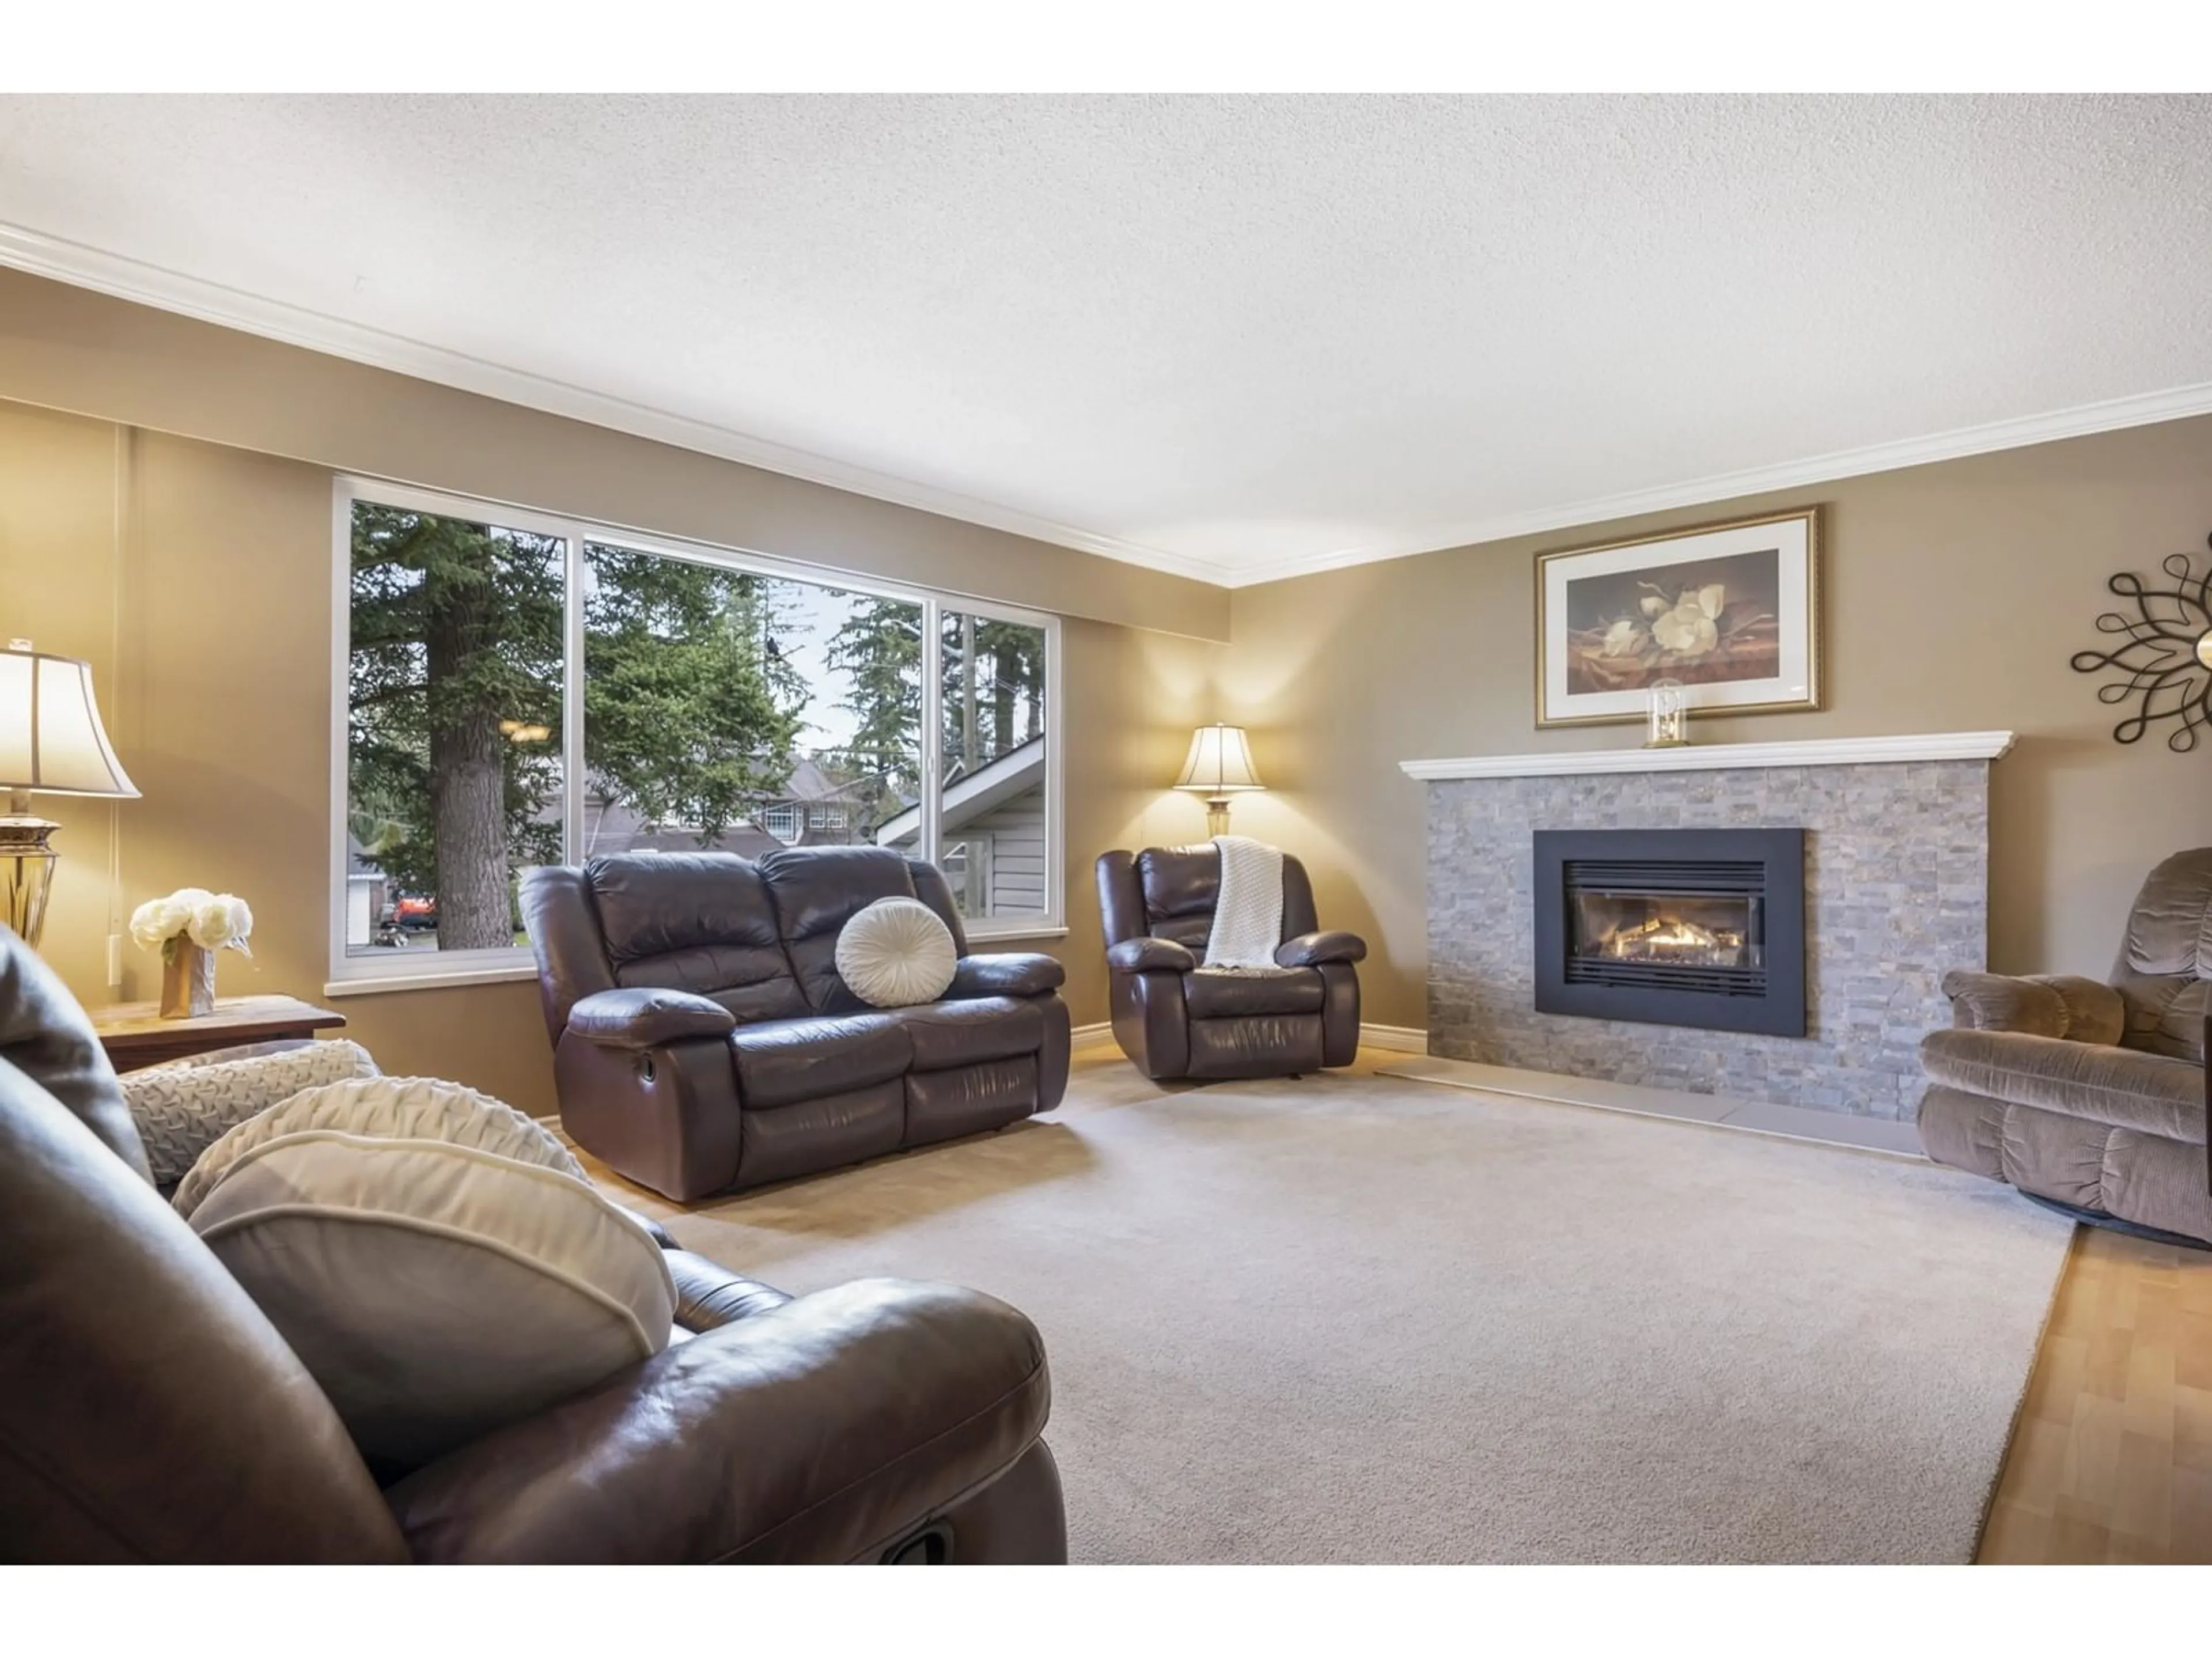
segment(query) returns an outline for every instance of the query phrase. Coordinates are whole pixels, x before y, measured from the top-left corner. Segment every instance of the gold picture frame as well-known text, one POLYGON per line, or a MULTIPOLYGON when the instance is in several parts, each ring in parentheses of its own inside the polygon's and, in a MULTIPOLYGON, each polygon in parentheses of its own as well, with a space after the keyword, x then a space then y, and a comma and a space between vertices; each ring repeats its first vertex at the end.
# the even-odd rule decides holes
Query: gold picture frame
POLYGON ((1811 711, 1822 708, 1821 508, 1817 506, 1539 553, 1535 558, 1535 725, 1540 727, 1636 723, 1646 718, 1646 693, 1652 682, 1668 678, 1686 685, 1686 714, 1694 717, 1811 711))

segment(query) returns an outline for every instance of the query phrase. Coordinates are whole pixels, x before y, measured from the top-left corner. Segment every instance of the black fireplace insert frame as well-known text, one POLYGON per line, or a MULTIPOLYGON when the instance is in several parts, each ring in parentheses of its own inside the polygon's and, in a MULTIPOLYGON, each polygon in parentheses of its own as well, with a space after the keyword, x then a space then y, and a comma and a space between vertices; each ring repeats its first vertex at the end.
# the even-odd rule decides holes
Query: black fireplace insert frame
POLYGON ((1739 830, 1538 830, 1534 834, 1534 1004, 1537 1012, 1641 1023, 1802 1037, 1807 1030, 1803 829, 1739 830), (1627 860, 1674 862, 1721 861, 1763 864, 1765 982, 1762 994, 1735 994, 1656 985, 1625 986, 1571 982, 1568 975, 1568 868, 1571 864, 1627 860))

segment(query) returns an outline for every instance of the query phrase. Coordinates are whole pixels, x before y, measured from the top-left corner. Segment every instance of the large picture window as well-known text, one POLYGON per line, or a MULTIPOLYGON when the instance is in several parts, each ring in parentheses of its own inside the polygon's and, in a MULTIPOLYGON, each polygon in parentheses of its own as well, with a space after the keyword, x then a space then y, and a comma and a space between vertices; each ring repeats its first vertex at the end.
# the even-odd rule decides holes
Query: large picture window
POLYGON ((786 845, 874 844, 939 864, 973 933, 1052 932, 1061 924, 1054 678, 1058 624, 1051 617, 823 575, 764 557, 666 541, 351 480, 339 487, 341 750, 337 771, 332 989, 501 975, 528 965, 514 895, 529 866, 623 851, 725 850, 752 857, 786 845))

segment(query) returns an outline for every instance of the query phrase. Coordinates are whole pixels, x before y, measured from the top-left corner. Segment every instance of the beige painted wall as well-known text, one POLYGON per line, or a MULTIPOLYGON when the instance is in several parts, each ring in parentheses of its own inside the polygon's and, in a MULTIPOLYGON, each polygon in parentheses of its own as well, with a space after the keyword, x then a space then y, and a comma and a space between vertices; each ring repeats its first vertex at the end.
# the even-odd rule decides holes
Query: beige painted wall
POLYGON ((1323 922, 1366 932, 1374 951, 1364 974, 1368 1019, 1410 1027, 1425 1024, 1423 789, 1396 769, 1402 758, 1633 745, 1642 734, 1630 726, 1537 731, 1533 714, 1533 556, 1540 550, 1808 503, 1825 504, 1828 708, 1820 713, 1697 721, 1694 738, 1712 743, 2003 727, 2020 733, 2018 747, 1993 769, 1991 963, 2002 971, 2106 971, 2127 902, 2148 866, 2172 850, 2212 842, 2212 746, 2184 757, 2149 740, 2124 749, 2109 737, 2115 716, 2069 659, 2100 641, 2094 618, 2115 603, 2103 583, 2120 568, 2151 574, 2169 553, 2203 552, 2212 526, 2212 419, 2118 432, 1567 532, 1461 549, 1237 591, 1234 596, 1221 718, 1246 720, 1273 793, 1238 807, 1239 827, 1303 851, 1314 866, 1323 922))
MULTIPOLYGON (((141 900, 189 883, 240 892, 257 910, 254 958, 221 957, 220 991, 278 990, 318 997, 327 975, 332 476, 329 467, 0 402, 0 592, 6 633, 92 660, 111 735, 144 798, 119 803, 39 798, 61 828, 62 863, 43 951, 88 1005, 156 995, 159 962, 125 942, 122 984, 106 984, 106 940, 141 900)), ((1069 963, 1068 998, 1079 1024, 1105 1017, 1103 956, 1089 861, 1107 845, 1198 834, 1202 808, 1165 791, 1193 725, 1207 717, 1215 645, 1076 617, 1064 625, 1069 935, 1038 944, 1069 963)), ((549 1057, 532 982, 344 997, 337 1006, 387 1070, 454 1077, 538 1113, 553 1109, 549 1057)))

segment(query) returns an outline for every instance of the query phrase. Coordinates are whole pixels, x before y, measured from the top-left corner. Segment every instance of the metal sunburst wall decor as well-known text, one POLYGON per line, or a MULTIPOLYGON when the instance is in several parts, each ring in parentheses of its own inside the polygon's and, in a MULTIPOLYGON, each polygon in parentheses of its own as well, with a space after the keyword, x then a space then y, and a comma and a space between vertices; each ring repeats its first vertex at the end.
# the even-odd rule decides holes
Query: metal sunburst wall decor
POLYGON ((2112 592, 2135 603, 2136 616, 2109 611, 2096 619, 2100 632, 2125 636, 2111 652, 2081 651, 2072 657, 2072 667, 2086 674, 2113 670, 2129 678, 2099 687, 2100 702, 2116 705, 2140 696, 2140 708, 2114 726, 2113 736, 2121 744, 2135 744, 2155 726, 2178 722, 2166 734, 2166 745, 2177 753, 2195 750, 2200 732, 2212 729, 2212 566, 2196 574, 2191 556, 2175 554, 2164 560, 2162 568, 2173 582, 2172 588, 2150 587, 2132 573, 2115 574, 2107 581, 2112 592))

